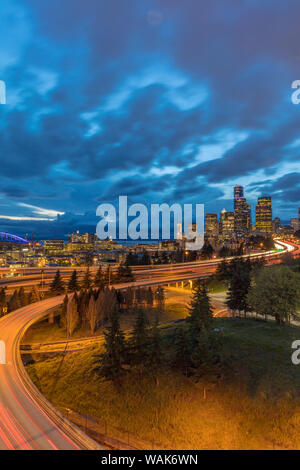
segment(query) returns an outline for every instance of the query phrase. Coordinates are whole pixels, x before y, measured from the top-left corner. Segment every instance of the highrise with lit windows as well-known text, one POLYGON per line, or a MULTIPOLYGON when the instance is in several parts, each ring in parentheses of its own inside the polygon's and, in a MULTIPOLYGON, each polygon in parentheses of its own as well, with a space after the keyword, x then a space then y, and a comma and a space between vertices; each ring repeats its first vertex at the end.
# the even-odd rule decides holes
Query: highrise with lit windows
POLYGON ((258 198, 258 202, 256 206, 256 230, 257 230, 262 233, 267 234, 271 234, 272 232, 272 208, 271 197, 263 196, 265 197, 262 197, 258 198))

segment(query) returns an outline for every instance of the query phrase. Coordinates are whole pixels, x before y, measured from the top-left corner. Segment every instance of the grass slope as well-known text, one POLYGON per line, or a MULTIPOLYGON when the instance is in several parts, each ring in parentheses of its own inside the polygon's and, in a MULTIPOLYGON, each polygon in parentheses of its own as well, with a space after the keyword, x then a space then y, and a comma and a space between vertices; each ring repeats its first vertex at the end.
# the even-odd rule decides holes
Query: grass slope
POLYGON ((280 328, 273 323, 258 322, 252 319, 233 319, 217 318, 214 325, 223 329, 224 347, 224 360, 228 365, 221 381, 217 381, 214 377, 203 377, 197 380, 185 377, 176 371, 166 368, 159 378, 159 387, 150 379, 139 380, 135 375, 127 376, 120 391, 110 383, 99 379, 92 371, 93 355, 98 352, 97 346, 90 347, 81 352, 66 355, 61 366, 61 357, 35 363, 26 367, 32 379, 42 392, 57 406, 64 406, 79 412, 104 419, 113 425, 127 429, 141 439, 156 442, 161 448, 178 449, 294 449, 300 448, 300 368, 291 364, 291 344, 294 339, 300 339, 300 329, 295 327, 280 328), (53 383, 60 365, 59 376, 53 393, 53 383), (204 400, 204 387, 207 392, 204 400))

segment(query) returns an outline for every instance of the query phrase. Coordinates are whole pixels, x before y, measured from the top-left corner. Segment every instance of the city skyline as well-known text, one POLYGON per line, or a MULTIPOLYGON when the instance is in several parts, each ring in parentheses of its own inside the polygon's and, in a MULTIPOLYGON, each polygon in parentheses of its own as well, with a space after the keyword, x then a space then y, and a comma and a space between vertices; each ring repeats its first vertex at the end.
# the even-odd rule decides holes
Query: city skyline
MULTIPOLYGON (((222 215, 227 214, 229 217, 232 213, 232 222, 234 226, 233 231, 238 233, 242 236, 251 234, 253 228, 263 233, 272 233, 272 224, 276 219, 283 226, 293 226, 293 222, 300 225, 300 208, 298 207, 296 212, 291 215, 295 216, 298 215, 298 217, 292 217, 288 220, 282 219, 276 214, 274 214, 273 208, 272 197, 267 195, 260 196, 253 205, 248 203, 244 186, 236 185, 232 189, 232 199, 230 202, 230 207, 224 207, 219 212, 215 211, 208 211, 204 206, 205 222, 206 225, 206 215, 216 217, 216 223, 222 223, 222 215), (269 229, 265 230, 265 204, 270 205, 270 214, 266 216, 268 220, 267 224, 269 229)), ((71 230, 67 233, 54 232, 55 236, 41 236, 40 239, 49 239, 53 238, 68 239, 77 232, 96 234, 96 224, 100 219, 95 216, 95 227, 92 225, 85 225, 80 227, 70 226, 71 230)), ((34 223, 30 222, 32 230, 23 235, 29 240, 35 237, 39 238, 39 232, 34 230, 34 223)), ((171 227, 171 233, 176 239, 176 230, 174 227, 172 219, 170 219, 171 227)), ((125 240, 117 236, 115 240, 125 240)), ((117 233, 119 232, 117 218, 117 233)), ((129 217, 130 221, 135 217, 129 217)), ((143 241, 146 240, 142 238, 139 240, 143 241)), ((2 233, 9 232, 4 230, 2 233)), ((150 224, 149 229, 150 232, 150 224)))

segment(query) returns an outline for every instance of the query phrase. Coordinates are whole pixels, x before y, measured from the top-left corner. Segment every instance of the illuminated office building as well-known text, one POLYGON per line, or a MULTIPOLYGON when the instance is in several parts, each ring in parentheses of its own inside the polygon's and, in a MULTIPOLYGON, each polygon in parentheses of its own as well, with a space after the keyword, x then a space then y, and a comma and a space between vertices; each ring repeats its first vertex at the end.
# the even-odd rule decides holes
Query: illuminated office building
POLYGON ((205 233, 210 234, 217 235, 219 230, 218 219, 218 215, 215 213, 206 213, 205 216, 205 233))
POLYGON ((262 233, 268 234, 272 233, 272 208, 271 197, 260 197, 256 206, 256 230, 257 230, 262 233))
POLYGON ((227 212, 224 208, 221 214, 221 231, 223 238, 229 240, 233 238, 234 237, 235 229, 235 216, 234 212, 227 212))
POLYGON ((251 207, 247 202, 244 196, 244 187, 237 185, 234 188, 234 204, 235 226, 235 232, 238 237, 242 237, 250 233, 251 227, 251 207))

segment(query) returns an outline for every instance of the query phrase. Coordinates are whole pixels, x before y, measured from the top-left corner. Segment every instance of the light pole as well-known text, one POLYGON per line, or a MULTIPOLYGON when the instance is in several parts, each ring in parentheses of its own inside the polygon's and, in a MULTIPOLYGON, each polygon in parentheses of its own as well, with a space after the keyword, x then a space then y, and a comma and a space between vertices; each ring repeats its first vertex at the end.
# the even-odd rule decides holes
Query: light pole
POLYGON ((44 284, 44 269, 41 269, 41 288, 42 292, 41 290, 41 295, 40 295, 42 299, 44 296, 44 290, 43 292, 44 284))

